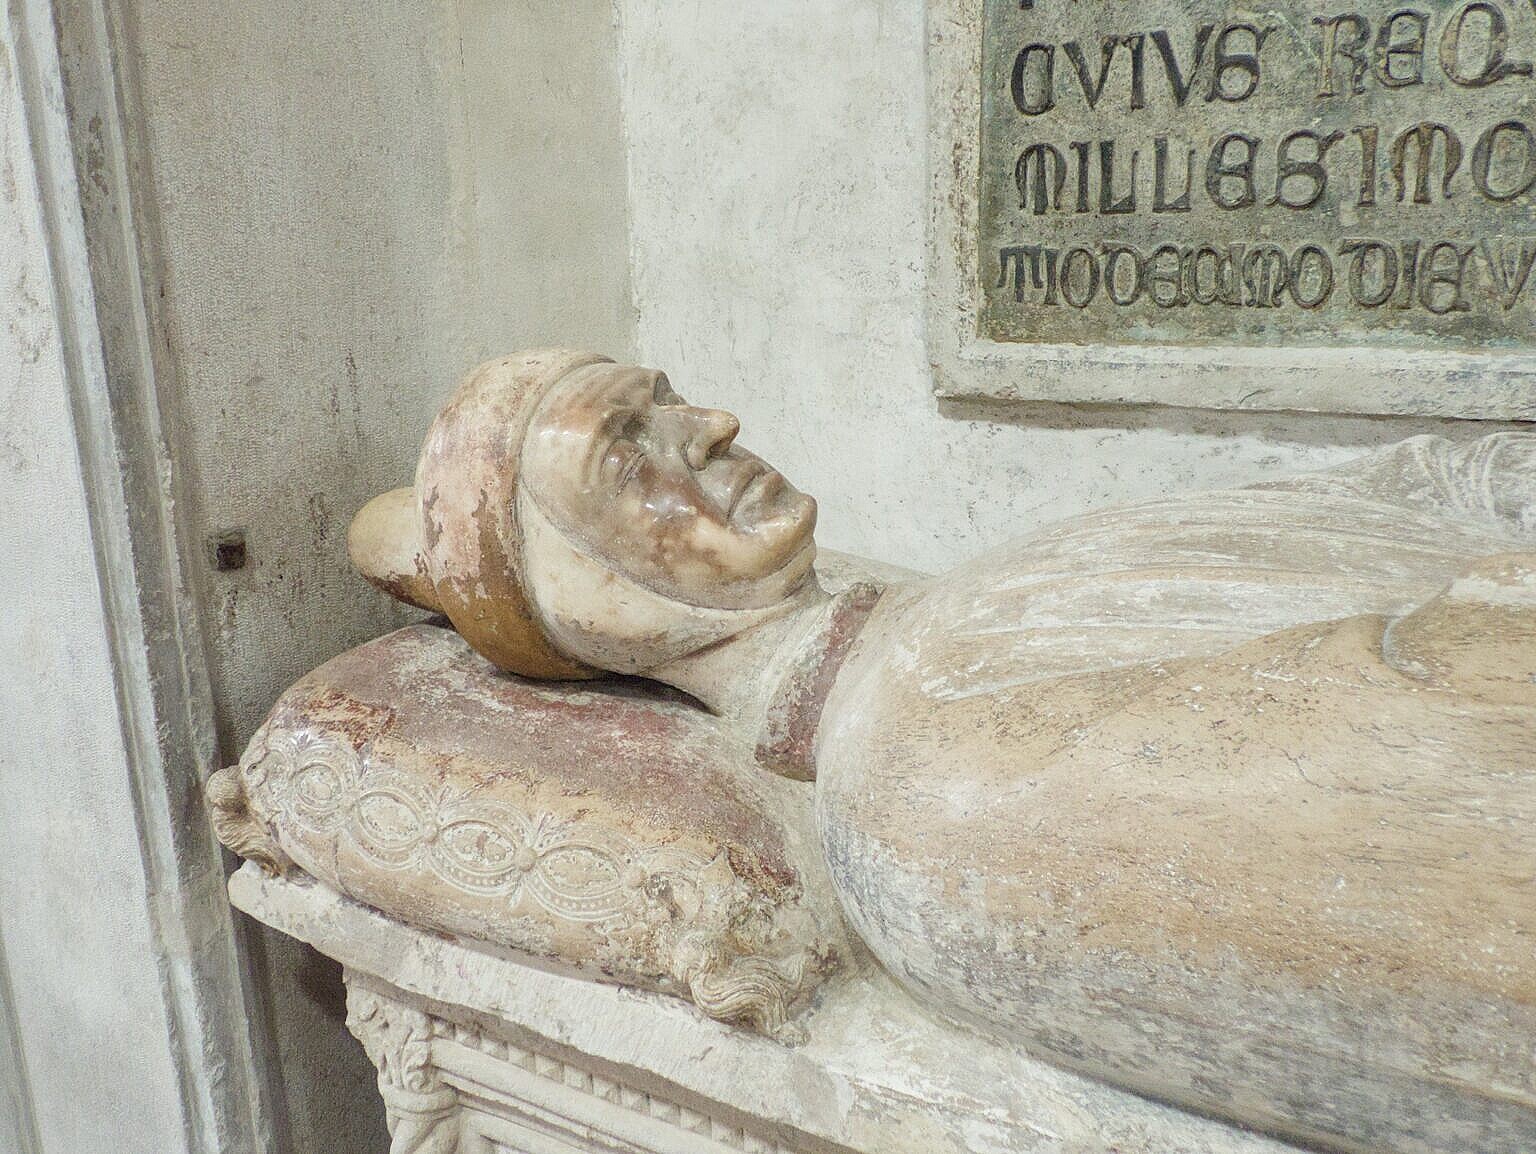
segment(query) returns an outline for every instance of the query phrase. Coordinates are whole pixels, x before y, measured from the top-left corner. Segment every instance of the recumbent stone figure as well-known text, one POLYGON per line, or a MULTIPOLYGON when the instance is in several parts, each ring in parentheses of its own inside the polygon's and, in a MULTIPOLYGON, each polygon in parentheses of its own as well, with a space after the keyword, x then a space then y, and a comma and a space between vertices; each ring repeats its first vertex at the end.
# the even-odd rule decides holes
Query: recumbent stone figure
POLYGON ((734 416, 683 402, 664 374, 577 352, 544 349, 491 361, 468 376, 429 431, 414 486, 378 497, 353 523, 353 560, 373 583, 453 624, 417 625, 341 656, 288 691, 242 761, 209 785, 219 831, 230 847, 275 869, 299 868, 398 919, 514 948, 594 977, 690 996, 705 1013, 785 1039, 819 983, 868 950, 922 1005, 1074 1069, 1182 1105, 1341 1150, 1536 1150, 1536 434, 1500 433, 1464 444, 1419 437, 1330 472, 1074 517, 931 579, 815 552, 815 503, 737 443, 734 416))

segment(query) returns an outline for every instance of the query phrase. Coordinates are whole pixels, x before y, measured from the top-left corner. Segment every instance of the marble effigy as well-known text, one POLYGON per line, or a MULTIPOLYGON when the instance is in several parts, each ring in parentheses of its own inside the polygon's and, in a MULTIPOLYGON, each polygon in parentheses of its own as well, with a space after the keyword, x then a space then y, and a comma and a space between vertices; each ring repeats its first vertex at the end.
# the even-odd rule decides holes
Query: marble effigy
POLYGON ((1066 521, 934 579, 816 556, 814 502, 737 444, 734 417, 684 403, 661 373, 551 349, 501 359, 472 373, 432 426, 413 488, 379 497, 353 523, 353 560, 382 589, 447 617, 345 653, 287 692, 241 762, 209 783, 217 827, 227 845, 278 873, 293 867, 405 924, 497 946, 584 977, 690 998, 705 1014, 795 1047, 824 990, 859 976, 866 948, 915 1004, 982 1036, 1136 1092, 1332 1149, 1499 1152, 1536 1145, 1536 725, 1536 435, 1500 433, 1464 445, 1420 437, 1328 473, 1149 503, 1066 521))

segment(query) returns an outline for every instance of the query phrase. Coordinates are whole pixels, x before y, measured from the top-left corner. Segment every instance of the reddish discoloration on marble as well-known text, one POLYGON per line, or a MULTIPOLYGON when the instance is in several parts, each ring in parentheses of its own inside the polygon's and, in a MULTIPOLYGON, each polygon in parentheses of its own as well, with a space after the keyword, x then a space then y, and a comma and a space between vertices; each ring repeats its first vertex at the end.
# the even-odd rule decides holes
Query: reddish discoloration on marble
POLYGON ((532 411, 544 391, 572 370, 607 360, 600 355, 548 348, 501 358, 480 366, 466 378, 433 423, 419 459, 415 490, 421 513, 420 539, 439 606, 476 649, 501 667, 539 678, 574 679, 595 676, 594 671, 555 649, 545 636, 525 589, 516 495, 521 478, 522 443, 532 411))
POLYGON ((723 609, 759 608, 780 602, 804 581, 814 561, 815 502, 735 440, 740 426, 733 414, 688 403, 675 392, 665 374, 640 367, 605 364, 571 374, 549 390, 537 408, 522 448, 527 490, 551 521, 586 553, 647 588, 681 603, 723 609))
MULTIPOLYGON (((1363 598, 1424 597, 1419 608, 1293 626, 1199 654, 1039 678, 1045 660, 1094 659, 1021 637, 1038 601, 1062 596, 1054 564, 1033 584, 1017 572, 980 566, 944 582, 889 594, 876 611, 826 707, 818 776, 818 812, 830 866, 855 930, 917 994, 986 1027, 1029 1040, 1039 1053, 1123 1085, 1345 1150, 1508 1151, 1536 1143, 1536 890, 1536 789, 1536 555, 1481 559, 1438 595, 1408 583, 1363 588, 1363 598)), ((1135 632, 1130 579, 1103 585, 1105 625, 1135 632)), ((1430 536, 1420 580, 1443 581, 1468 563, 1440 550, 1450 532, 1430 536)), ((1160 592, 1175 571, 1142 574, 1160 592)), ((1290 603, 1304 621, 1309 598, 1290 603)))
MULTIPOLYGON (((687 691, 705 707, 606 684, 589 690, 497 682, 437 644, 423 662, 400 636, 339 659, 292 693, 269 737, 345 741, 339 769, 310 747, 284 751, 275 828, 298 864, 407 920, 505 943, 623 981, 688 992, 715 1016, 772 1024, 834 948, 828 882, 878 958, 918 999, 1122 1086, 1345 1150, 1502 1151, 1536 1146, 1530 880, 1533 681, 1532 559, 1495 572, 1473 564, 1536 541, 1536 438, 1503 433, 1465 444, 1420 437, 1330 473, 1256 488, 1169 498, 1059 524, 941 578, 893 590, 865 618, 810 576, 810 517, 734 446, 734 417, 681 404, 659 374, 593 361, 549 387, 581 355, 544 352, 493 361, 462 387, 427 441, 418 478, 425 548, 439 600, 471 644, 502 666, 552 678, 568 665, 645 675, 687 691), (815 779, 821 864, 807 840, 805 791, 762 770, 815 779), (488 798, 541 816, 506 836, 488 798), (328 825, 337 795, 355 804, 341 833, 328 825)), ((262 737, 246 765, 259 811, 270 774, 262 737)), ((404 548, 379 554, 399 573, 404 548)))
POLYGON ((427 625, 404 629, 335 658, 284 693, 243 764, 250 802, 284 852, 309 873, 394 916, 450 934, 496 943, 625 983, 719 999, 711 1011, 773 1029, 844 953, 835 905, 821 886, 809 824, 810 791, 758 772, 747 749, 698 706, 674 691, 635 683, 611 682, 597 692, 571 685, 535 684, 497 671, 452 632, 427 625), (765 1009, 735 989, 746 966, 784 1005, 765 1009), (306 785, 306 765, 318 761, 324 781, 306 785), (334 818, 327 809, 335 794, 345 801, 334 818))
POLYGON ((860 583, 840 593, 820 636, 804 646, 794 667, 787 673, 767 711, 755 751, 756 761, 765 768, 793 780, 815 780, 815 741, 823 706, 850 649, 884 589, 874 584, 860 583))
POLYGON ((732 769, 740 747, 714 718, 676 692, 644 682, 605 683, 601 690, 536 683, 499 673, 477 654, 429 625, 404 629, 342 654, 311 673, 286 692, 272 715, 279 725, 317 727, 344 734, 360 752, 369 744, 388 739, 430 763, 434 776, 477 793, 507 785, 624 812, 625 818, 674 838, 683 824, 689 834, 740 848, 741 858, 777 888, 792 889, 799 872, 789 864, 780 832, 762 819, 760 793, 732 769), (686 822, 680 821, 678 804, 687 798, 686 822))

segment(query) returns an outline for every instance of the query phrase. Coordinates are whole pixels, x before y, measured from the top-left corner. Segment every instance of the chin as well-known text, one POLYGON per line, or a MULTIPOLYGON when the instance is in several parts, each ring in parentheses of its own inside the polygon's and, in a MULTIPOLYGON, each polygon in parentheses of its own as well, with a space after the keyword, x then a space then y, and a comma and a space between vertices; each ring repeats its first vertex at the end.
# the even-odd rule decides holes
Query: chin
POLYGON ((758 570, 765 575, 773 574, 791 564, 810 547, 813 551, 815 530, 817 519, 817 506, 814 499, 797 491, 790 491, 768 516, 760 518, 750 531, 762 544, 763 563, 758 570))
POLYGON ((795 527, 794 535, 800 539, 797 547, 804 547, 813 537, 818 515, 817 503, 814 498, 797 490, 790 490, 786 495, 779 518, 795 527))
POLYGON ((736 560, 726 581, 738 593, 732 600, 735 608, 763 608, 783 599, 797 590, 812 570, 816 552, 814 539, 817 511, 815 500, 791 489, 750 523, 734 526, 732 551, 736 560))
POLYGON ((778 564, 767 573, 764 580, 775 587, 780 596, 787 596, 797 590, 812 571, 816 555, 814 536, 814 516, 801 533, 795 536, 792 547, 788 546, 777 555, 778 564))

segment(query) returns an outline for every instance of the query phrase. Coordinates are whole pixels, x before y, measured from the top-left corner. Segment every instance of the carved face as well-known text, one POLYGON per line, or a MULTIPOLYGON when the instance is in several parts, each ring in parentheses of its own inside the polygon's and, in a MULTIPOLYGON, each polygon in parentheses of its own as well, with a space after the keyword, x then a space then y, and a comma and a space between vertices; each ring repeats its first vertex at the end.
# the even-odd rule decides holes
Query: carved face
POLYGON ((739 422, 728 412, 691 406, 676 395, 664 373, 629 366, 602 364, 575 370, 554 387, 537 408, 523 449, 523 481, 540 509, 578 544, 619 572, 664 595, 694 605, 726 609, 759 608, 783 600, 804 582, 814 559, 815 503, 760 459, 735 443, 739 422))

